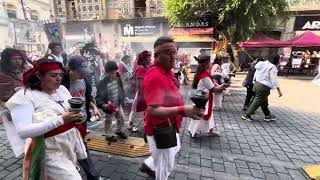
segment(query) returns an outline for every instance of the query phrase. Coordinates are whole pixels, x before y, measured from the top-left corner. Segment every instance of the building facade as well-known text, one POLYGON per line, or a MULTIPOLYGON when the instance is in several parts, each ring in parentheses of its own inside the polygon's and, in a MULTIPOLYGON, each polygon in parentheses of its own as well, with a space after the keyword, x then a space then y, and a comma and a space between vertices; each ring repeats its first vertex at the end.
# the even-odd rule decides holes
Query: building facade
POLYGON ((285 30, 282 37, 283 40, 287 40, 299 35, 308 30, 320 35, 320 0, 288 0, 288 1, 290 5, 290 11, 292 12, 292 16, 288 19, 286 23, 285 30))
POLYGON ((163 15, 164 6, 163 5, 162 0, 51 0, 50 5, 53 10, 54 16, 57 19, 63 24, 64 37, 66 41, 66 50, 72 52, 77 46, 81 46, 85 42, 95 40, 96 44, 104 51, 114 55, 119 52, 128 51, 133 51, 133 53, 137 53, 145 49, 152 49, 152 44, 157 37, 167 34, 168 28, 168 21, 163 15))
POLYGON ((50 11, 49 0, 2 0, 0 3, 0 32, 2 36, 0 36, 0 51, 7 47, 13 47, 31 52, 36 52, 43 53, 46 51, 46 47, 48 43, 46 35, 43 29, 43 25, 44 21, 48 21, 50 18, 50 11))

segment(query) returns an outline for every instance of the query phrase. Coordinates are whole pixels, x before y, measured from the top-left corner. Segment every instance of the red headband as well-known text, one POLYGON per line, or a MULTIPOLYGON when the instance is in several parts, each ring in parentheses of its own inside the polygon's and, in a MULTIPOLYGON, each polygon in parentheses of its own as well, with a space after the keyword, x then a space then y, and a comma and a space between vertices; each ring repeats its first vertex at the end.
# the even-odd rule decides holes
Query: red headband
POLYGON ((41 64, 38 66, 34 67, 31 69, 30 69, 23 74, 23 85, 26 86, 28 82, 30 77, 36 73, 39 72, 43 73, 46 72, 54 70, 57 70, 62 69, 61 65, 58 63, 49 63, 45 64, 41 64))
POLYGON ((154 54, 158 53, 159 51, 163 49, 170 48, 177 49, 177 47, 175 43, 173 42, 169 42, 158 46, 154 48, 154 54))
POLYGON ((47 64, 40 64, 38 68, 38 71, 43 73, 44 72, 55 70, 59 70, 62 69, 61 65, 57 63, 49 63, 47 64))
POLYGON ((22 54, 18 52, 15 52, 11 54, 11 58, 14 57, 22 57, 22 54))

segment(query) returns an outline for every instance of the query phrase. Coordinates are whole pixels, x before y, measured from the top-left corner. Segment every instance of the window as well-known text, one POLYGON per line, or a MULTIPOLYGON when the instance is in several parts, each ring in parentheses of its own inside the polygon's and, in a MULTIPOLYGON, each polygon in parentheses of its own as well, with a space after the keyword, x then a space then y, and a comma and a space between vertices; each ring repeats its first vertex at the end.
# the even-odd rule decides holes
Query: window
POLYGON ((31 13, 31 18, 30 16, 31 20, 39 20, 39 15, 38 11, 34 10, 32 10, 31 13))
POLYGON ((134 3, 135 7, 135 17, 145 17, 146 9, 146 5, 145 0, 136 0, 134 1, 135 5, 134 3))
POLYGON ((17 19, 17 16, 16 7, 10 4, 8 4, 6 8, 8 16, 8 18, 17 19))

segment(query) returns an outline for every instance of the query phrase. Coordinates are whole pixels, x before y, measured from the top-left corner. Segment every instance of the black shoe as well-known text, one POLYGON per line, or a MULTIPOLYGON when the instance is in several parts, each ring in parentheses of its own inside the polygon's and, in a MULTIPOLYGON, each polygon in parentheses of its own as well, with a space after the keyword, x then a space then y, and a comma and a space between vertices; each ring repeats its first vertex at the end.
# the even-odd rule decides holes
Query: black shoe
POLYGON ((105 139, 110 142, 117 142, 117 138, 114 136, 110 136, 112 137, 106 137, 105 139))
POLYGON ((240 117, 243 118, 241 119, 251 122, 253 120, 250 116, 244 115, 240 117))
POLYGON ((151 168, 150 168, 144 163, 140 166, 139 170, 142 172, 147 174, 151 177, 155 178, 155 171, 151 170, 151 168))
POLYGON ((123 132, 118 132, 114 134, 118 135, 120 138, 124 139, 127 139, 129 137, 123 132))
POLYGON ((268 115, 270 116, 267 116, 263 119, 268 122, 270 121, 273 121, 277 119, 276 116, 272 115, 268 115))

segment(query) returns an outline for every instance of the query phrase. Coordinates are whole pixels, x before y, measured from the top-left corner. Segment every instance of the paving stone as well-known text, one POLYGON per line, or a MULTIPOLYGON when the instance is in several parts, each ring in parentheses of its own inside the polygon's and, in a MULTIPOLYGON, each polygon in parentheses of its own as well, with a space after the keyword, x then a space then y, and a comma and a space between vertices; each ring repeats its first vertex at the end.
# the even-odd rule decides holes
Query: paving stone
POLYGON ((264 173, 260 170, 250 169, 251 173, 252 173, 253 177, 260 178, 265 178, 264 173))
POLYGON ((175 178, 173 179, 178 180, 186 180, 188 177, 188 175, 184 173, 177 173, 179 172, 175 173, 175 178))
POLYGON ((17 164, 13 164, 7 168, 6 169, 10 171, 14 171, 21 168, 21 165, 17 164))
POLYGON ((288 171, 291 177, 295 180, 305 180, 306 178, 301 172, 297 170, 289 169, 288 171))
POLYGON ((200 180, 201 179, 201 175, 194 173, 188 173, 188 180, 200 180))
POLYGON ((265 174, 265 179, 268 180, 279 180, 279 177, 275 174, 265 173, 264 176, 265 174))
POLYGON ((213 163, 222 163, 225 161, 221 158, 212 157, 212 159, 211 159, 213 163))
POLYGON ((250 169, 262 170, 260 165, 258 164, 260 163, 255 163, 249 162, 248 165, 250 169))
POLYGON ((290 175, 281 173, 277 173, 278 176, 280 180, 293 180, 293 179, 290 175))
POLYGON ((263 167, 261 167, 263 172, 268 173, 275 173, 275 170, 273 168, 269 167, 261 166, 263 167))
POLYGON ((213 173, 212 168, 204 167, 202 167, 201 170, 201 176, 209 177, 213 177, 214 175, 214 171, 213 173))
POLYGON ((212 164, 211 160, 205 159, 201 159, 201 166, 206 167, 212 167, 212 164))
POLYGON ((189 162, 193 164, 200 165, 201 161, 200 155, 196 154, 190 154, 189 162))
POLYGON ((215 180, 211 177, 206 177, 202 176, 201 179, 202 180, 215 180))
POLYGON ((243 168, 239 168, 237 169, 239 174, 251 175, 251 173, 249 169, 243 168))
POLYGON ((7 175, 11 173, 10 171, 6 170, 1 170, 0 173, 0 179, 2 179, 6 177, 7 175))
POLYGON ((225 171, 225 166, 222 164, 216 163, 212 163, 212 168, 214 171, 218 171, 223 172, 225 171))
POLYGON ((246 162, 246 161, 239 160, 235 160, 236 166, 242 168, 248 168, 248 166, 246 162))

